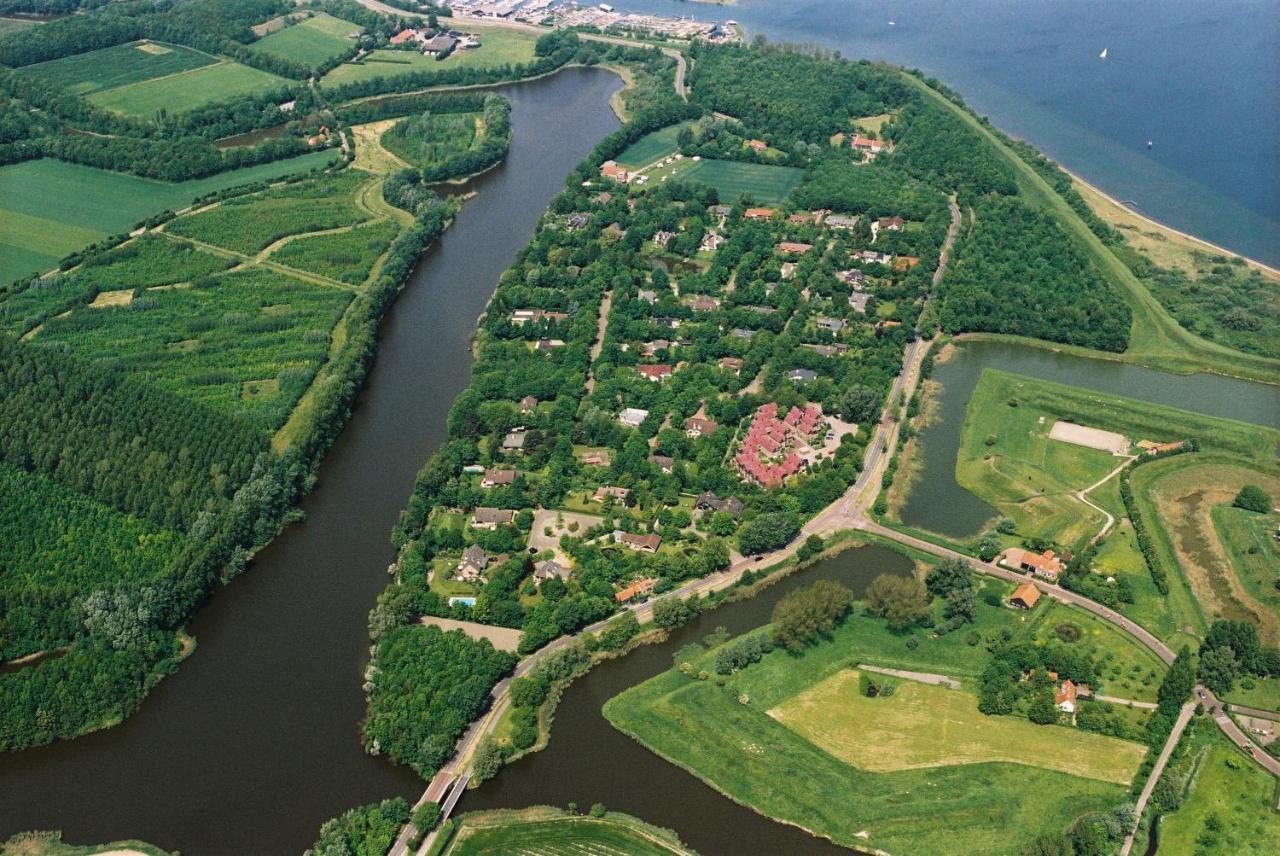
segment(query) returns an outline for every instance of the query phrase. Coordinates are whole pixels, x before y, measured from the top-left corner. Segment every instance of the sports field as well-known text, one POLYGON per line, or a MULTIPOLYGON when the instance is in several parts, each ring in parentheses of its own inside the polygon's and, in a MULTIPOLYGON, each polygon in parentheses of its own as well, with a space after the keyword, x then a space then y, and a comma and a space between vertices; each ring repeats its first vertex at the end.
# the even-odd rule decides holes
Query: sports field
POLYGON ((334 159, 334 152, 322 151, 184 182, 170 183, 48 159, 34 160, 0 167, 0 282, 53 268, 62 257, 108 235, 123 233, 140 221, 167 208, 176 209, 189 204, 195 197, 221 189, 309 170, 334 159))
POLYGON ((692 121, 665 127, 644 136, 629 146, 615 159, 618 163, 631 169, 645 166, 674 152, 677 147, 677 139, 681 130, 692 125, 692 121))
POLYGON ((392 77, 414 72, 442 72, 458 68, 471 68, 484 69, 532 62, 534 58, 534 47, 538 34, 516 30, 476 26, 468 22, 466 29, 477 34, 482 42, 479 48, 454 50, 444 61, 412 51, 390 50, 374 50, 358 63, 344 63, 325 75, 320 82, 325 86, 333 86, 381 77, 392 77))
POLYGON ((362 27, 322 12, 266 36, 251 44, 249 49, 296 61, 315 67, 346 53, 354 46, 353 33, 361 32, 362 27))
POLYGON ((281 89, 290 83, 284 78, 228 60, 222 60, 189 71, 158 77, 94 92, 88 97, 91 102, 108 110, 134 116, 150 117, 162 110, 172 115, 238 96, 281 89))
POLYGON ((679 176, 684 180, 710 185, 716 189, 722 202, 729 203, 748 193, 752 201, 765 204, 782 204, 804 176, 803 170, 797 168, 706 159, 695 162, 685 159, 691 165, 679 176))
POLYGON ((908 680, 900 681, 893 696, 871 699, 859 691, 859 671, 846 668, 768 711, 768 715, 825 751, 863 771, 878 772, 1000 761, 1033 766, 1125 785, 1131 781, 1146 750, 1140 744, 1054 725, 1040 726, 1020 718, 986 716, 979 712, 975 695, 908 680))
POLYGON ((220 62, 217 57, 185 46, 147 41, 136 41, 23 67, 22 72, 38 77, 48 83, 85 95, 189 71, 220 62))
POLYGON ((459 819, 441 856, 553 856, 557 854, 589 854, 596 856, 693 856, 673 834, 628 816, 610 812, 601 818, 571 815, 559 809, 543 806, 516 811, 495 811, 466 814, 459 819))

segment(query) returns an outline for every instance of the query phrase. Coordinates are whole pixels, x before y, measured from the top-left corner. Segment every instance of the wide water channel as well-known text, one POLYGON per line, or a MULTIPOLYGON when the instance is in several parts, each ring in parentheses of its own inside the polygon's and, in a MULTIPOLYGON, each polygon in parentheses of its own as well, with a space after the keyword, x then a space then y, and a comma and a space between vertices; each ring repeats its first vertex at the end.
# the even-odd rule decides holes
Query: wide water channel
POLYGON ((959 343, 951 357, 936 368, 933 377, 943 387, 936 401, 936 421, 921 432, 922 465, 919 477, 901 514, 904 523, 960 539, 975 534, 996 515, 995 509, 956 483, 955 472, 966 408, 982 371, 988 367, 1045 380, 1225 418, 1267 426, 1280 426, 1280 387, 1206 374, 1179 376, 1116 361, 1083 358, 1043 348, 1001 342, 977 341, 959 343))
POLYGON ((424 785, 412 771, 362 753, 358 725, 364 714, 362 672, 368 660, 367 613, 387 580, 384 570, 395 557, 388 538, 420 465, 445 438, 448 407, 470 378, 469 346, 475 323, 503 270, 510 264, 571 169, 618 124, 607 103, 621 81, 604 70, 570 69, 551 77, 499 90, 512 100, 514 139, 506 162, 471 183, 478 197, 467 204, 438 244, 424 256, 407 288, 384 320, 379 354, 358 408, 319 471, 319 487, 303 501, 308 520, 285 531, 227 590, 217 593, 189 625, 199 642, 196 653, 149 696, 138 713, 120 726, 62 744, 0 757, 0 840, 23 829, 62 829, 68 842, 91 843, 134 837, 187 854, 295 854, 310 846, 322 821, 358 804, 398 795, 416 799, 424 785))

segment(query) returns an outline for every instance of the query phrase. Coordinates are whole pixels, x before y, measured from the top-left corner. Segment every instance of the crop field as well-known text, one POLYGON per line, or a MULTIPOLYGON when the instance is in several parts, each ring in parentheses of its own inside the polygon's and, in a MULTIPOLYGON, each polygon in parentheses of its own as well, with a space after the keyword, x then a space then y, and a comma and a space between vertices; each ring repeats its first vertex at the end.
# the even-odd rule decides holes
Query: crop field
POLYGON ((87 95, 213 65, 220 61, 217 57, 185 46, 145 41, 138 41, 73 55, 24 67, 22 71, 53 85, 65 88, 77 94, 87 95))
POLYGON ((716 189, 722 201, 727 203, 735 201, 744 194, 749 194, 752 201, 765 204, 782 204, 804 176, 803 170, 797 168, 707 159, 703 159, 690 165, 681 175, 682 179, 711 186, 716 189))
POLYGON ((369 179, 365 174, 349 171, 339 176, 295 184, 228 200, 212 208, 165 224, 165 231, 169 234, 192 239, 244 254, 256 253, 286 236, 352 225, 368 218, 368 214, 356 206, 353 195, 358 186, 369 179))
POLYGON ((550 856, 554 854, 592 854, 603 856, 692 856, 672 833, 658 829, 628 816, 612 813, 600 818, 568 815, 558 809, 536 807, 517 811, 497 811, 467 814, 461 817, 449 843, 442 852, 442 856, 550 856))
POLYGON ((350 35, 362 29, 357 25, 322 12, 266 36, 251 44, 249 49, 299 62, 315 67, 346 53, 355 45, 350 35))
POLYGON ((379 77, 393 77, 412 72, 426 71, 441 72, 456 68, 471 68, 484 69, 531 62, 535 58, 533 49, 538 34, 500 28, 486 28, 468 23, 466 29, 477 34, 482 42, 480 47, 467 50, 456 50, 443 61, 416 52, 384 49, 372 51, 357 63, 344 63, 326 74, 321 81, 326 87, 368 80, 379 77))
MULTIPOLYGON (((763 814, 801 826, 845 846, 898 853, 1016 854, 1040 833, 1062 833, 1081 813, 1108 809, 1126 797, 1127 787, 1022 763, 983 762, 881 772, 865 771, 831 754, 768 715, 768 711, 831 676, 847 671, 851 662, 867 662, 865 650, 850 643, 846 626, 862 622, 855 616, 836 631, 834 642, 817 645, 798 657, 779 650, 728 678, 724 687, 671 669, 607 701, 603 714, 617 728, 725 794, 763 814)), ((915 669, 960 675, 950 655, 969 646, 957 639, 919 640, 919 648, 908 652, 898 636, 895 648, 913 656, 915 669)), ((712 653, 694 662, 694 668, 712 670, 712 653)), ((973 697, 963 692, 940 690, 973 705, 973 697)), ((986 653, 979 648, 970 668, 980 668, 986 653)), ((895 705, 897 695, 867 703, 895 705)), ((928 730, 917 737, 920 743, 934 740, 928 730)), ((887 716, 877 728, 891 728, 894 720, 887 716)), ((1072 744, 1083 734, 1070 733, 1072 744)))
POLYGON ((99 364, 117 368, 223 412, 239 415, 267 430, 280 426, 327 356, 330 332, 352 296, 343 288, 310 285, 265 268, 249 268, 194 282, 191 286, 138 291, 128 307, 100 309, 84 306, 46 322, 32 343, 48 343, 99 364))
POLYGON ((223 60, 191 70, 146 80, 92 93, 88 100, 105 109, 132 116, 152 117, 162 110, 174 115, 238 96, 280 89, 290 83, 286 79, 230 60, 223 60))
MULTIPOLYGON (((1257 484, 1274 496, 1280 496, 1280 477, 1273 466, 1269 471, 1230 459, 1197 455, 1187 460, 1171 459, 1154 462, 1136 470, 1132 481, 1135 497, 1144 517, 1152 521, 1157 546, 1169 567, 1176 566, 1206 615, 1257 622, 1260 636, 1268 645, 1280 642, 1280 612, 1267 603, 1258 600, 1255 593, 1259 579, 1240 564, 1239 557, 1231 555, 1216 526, 1213 511, 1229 505, 1244 484, 1257 484), (1243 571, 1249 574, 1245 580, 1238 575, 1243 571)), ((1261 571, 1269 581, 1275 578, 1274 564, 1269 572, 1261 571)))
POLYGON ((422 167, 432 166, 470 148, 477 139, 477 122, 480 117, 479 113, 435 113, 426 118, 410 117, 399 121, 381 136, 380 141, 384 148, 407 163, 422 167))
POLYGON ((1136 743, 1053 725, 1041 726, 1017 717, 988 717, 979 712, 975 695, 907 680, 900 681, 893 696, 871 699, 859 690, 859 671, 846 668, 768 711, 768 715, 825 751, 860 770, 880 772, 996 761, 1028 765, 1125 785, 1133 779, 1146 748, 1136 743))
POLYGON ((308 271, 354 285, 359 285, 365 281, 378 258, 386 252, 399 230, 395 223, 388 221, 377 221, 340 232, 302 237, 289 241, 271 254, 271 260, 299 270, 308 271))
POLYGON ((165 182, 48 159, 32 160, 0 167, 0 282, 53 268, 61 258, 106 236, 127 231, 143 219, 164 210, 185 207, 196 197, 224 188, 271 179, 312 169, 333 160, 335 154, 327 150, 184 182, 165 182))
POLYGON ((1089 613, 1056 601, 1050 601, 1037 610, 1031 630, 1033 640, 1038 646, 1052 639, 1066 642, 1073 647, 1087 649, 1094 659, 1100 659, 1099 674, 1102 684, 1097 691, 1105 695, 1138 701, 1155 701, 1157 689, 1166 671, 1166 665, 1135 639, 1109 623, 1089 613))
POLYGON ((1100 530, 1104 516, 1075 498, 1076 492, 1097 482, 1125 460, 1111 454, 1049 438, 1056 417, 1021 399, 1022 390, 1033 381, 1012 375, 984 371, 967 406, 956 470, 957 482, 1014 521, 1023 537, 1038 537, 1076 548, 1100 530))
POLYGON ((626 148, 616 159, 619 164, 632 169, 645 166, 676 151, 679 133, 683 128, 691 126, 693 122, 686 122, 665 127, 644 136, 626 148))

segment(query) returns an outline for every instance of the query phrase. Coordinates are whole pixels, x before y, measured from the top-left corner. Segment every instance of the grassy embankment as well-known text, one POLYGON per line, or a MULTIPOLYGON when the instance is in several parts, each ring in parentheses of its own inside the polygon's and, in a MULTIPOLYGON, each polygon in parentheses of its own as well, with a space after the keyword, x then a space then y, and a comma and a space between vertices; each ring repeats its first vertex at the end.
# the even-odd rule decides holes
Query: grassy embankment
POLYGON ((61 832, 31 832, 19 833, 0 843, 0 853, 4 856, 108 856, 171 856, 168 851, 138 840, 123 840, 100 845, 72 845, 62 841, 61 832))
MULTIPOLYGON (((1131 306, 1133 317, 1129 347, 1120 359, 1179 373, 1188 373, 1205 370, 1275 383, 1280 382, 1280 361, 1243 353, 1193 335, 1179 325, 1126 265, 1104 245, 1060 195, 1025 162, 971 114, 948 100, 916 77, 904 73, 903 78, 938 105, 946 107, 982 136, 1011 167, 1024 200, 1053 218, 1072 236, 1116 291, 1118 296, 1131 306)), ((1054 346, 1068 352, 1113 359, 1117 356, 1071 346, 1054 346)), ((1036 339, 1025 341, 1042 346, 1036 339)))
MULTIPOLYGON (((722 681, 714 676, 714 651, 693 661, 691 675, 673 669, 622 693, 605 704, 604 715, 616 727, 725 794, 763 814, 795 824, 847 846, 893 852, 1014 853, 1038 833, 1063 831, 1081 813, 1108 808, 1125 799, 1126 787, 1103 779, 1124 780, 1136 771, 1143 748, 1111 739, 1095 744, 1095 737, 1052 727, 1037 729, 1022 719, 980 717, 975 698, 964 691, 907 688, 908 681, 899 681, 898 694, 874 700, 857 700, 846 693, 850 665, 864 663, 951 675, 971 686, 988 659, 984 647, 966 644, 964 630, 943 638, 918 637, 914 648, 879 621, 856 612, 826 641, 797 656, 778 650, 722 681), (1055 770, 1051 745, 1059 735, 1076 745, 1075 769, 1086 775, 1071 775, 1055 770), (954 764, 939 731, 966 735, 968 763, 954 764), (1030 740, 1019 764, 1004 762, 1001 748, 1013 742, 1030 740), (769 715, 781 707, 794 728, 769 715), (864 739, 868 729, 884 730, 883 739, 864 739), (887 771, 874 773, 849 761, 887 771), (835 695, 817 704, 823 692, 835 695)), ((1023 615, 979 601, 976 627, 982 636, 1019 624, 1023 615)), ((983 583, 1007 595, 1008 587, 992 579, 983 583)))
POLYGON ((560 809, 548 807, 533 807, 520 810, 501 810, 469 813, 449 822, 431 852, 432 856, 496 856, 513 853, 532 854, 567 854, 572 853, 625 854, 633 856, 692 856, 692 852, 682 845, 675 833, 655 827, 628 815, 610 812, 601 817, 573 815, 560 809))

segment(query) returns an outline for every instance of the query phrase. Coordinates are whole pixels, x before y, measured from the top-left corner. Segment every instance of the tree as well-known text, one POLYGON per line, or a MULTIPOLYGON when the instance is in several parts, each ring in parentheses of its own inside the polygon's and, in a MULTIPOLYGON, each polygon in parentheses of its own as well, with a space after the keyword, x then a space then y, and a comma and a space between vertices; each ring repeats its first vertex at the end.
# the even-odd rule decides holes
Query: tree
POLYGON ((1270 497, 1260 486, 1249 484, 1242 487, 1232 503, 1235 507, 1259 513, 1268 513, 1272 507, 1272 502, 1270 497))
POLYGON ((1028 719, 1032 722, 1038 724, 1052 724, 1057 722, 1058 716, 1058 711, 1054 703, 1051 692, 1037 693, 1028 708, 1028 719))
POLYGON ((1232 690, 1240 671, 1240 665, 1234 650, 1229 645, 1210 649, 1201 654, 1199 664, 1199 679, 1216 694, 1225 694, 1232 690))
POLYGON ((935 597, 945 598, 958 590, 972 590, 974 586, 969 565, 965 560, 957 558, 951 558, 943 561, 929 571, 926 577, 926 584, 929 594, 935 597))
POLYGON ((868 609, 873 615, 887 619, 889 627, 896 631, 906 630, 921 622, 929 613, 929 598, 924 585, 912 577, 902 577, 890 574, 882 574, 875 579, 867 589, 866 600, 868 609))
POLYGON ((1066 835, 1047 833, 1038 836, 1033 840, 1022 847, 1020 851, 1020 856, 1074 856, 1074 849, 1071 841, 1066 835))
POLYGON ((1195 684, 1195 668, 1189 648, 1183 645, 1165 675, 1157 692, 1158 705, 1161 712, 1171 717, 1176 716, 1182 704, 1190 698, 1195 684))
POLYGON ((863 384, 853 384, 841 397, 839 407, 841 417, 847 421, 859 423, 869 423, 877 420, 883 398, 882 394, 863 384))
POLYGON ((685 600, 674 598, 667 598, 656 601, 653 605, 653 615, 654 623, 659 627, 669 631, 690 621, 698 615, 700 610, 695 598, 685 600))
POLYGON ((483 782, 493 777, 500 769, 504 761, 503 754, 501 748, 491 736, 487 736, 481 743, 477 750, 472 764, 474 781, 483 782))
POLYGON ((759 515, 743 527, 738 536, 740 551, 745 555, 763 553, 784 546, 796 535, 800 528, 800 520, 797 514, 790 512, 773 512, 759 515))
POLYGON ((798 589, 783 597, 774 608, 771 619, 771 638, 773 643, 797 653, 820 637, 829 635, 839 620, 850 611, 853 598, 852 592, 846 587, 830 580, 820 580, 809 586, 798 589))

